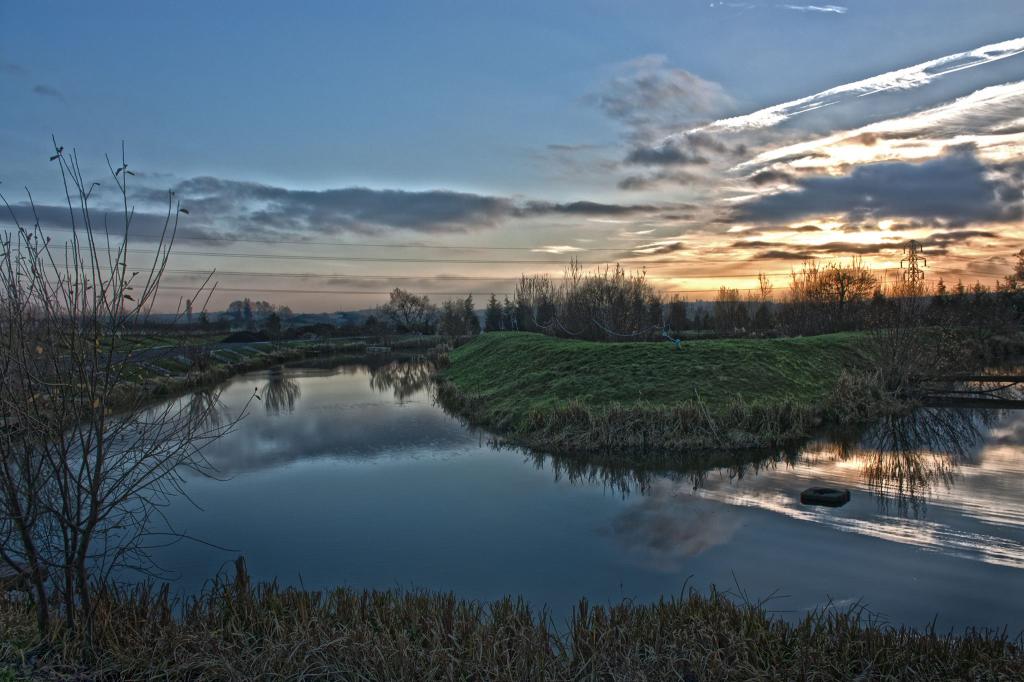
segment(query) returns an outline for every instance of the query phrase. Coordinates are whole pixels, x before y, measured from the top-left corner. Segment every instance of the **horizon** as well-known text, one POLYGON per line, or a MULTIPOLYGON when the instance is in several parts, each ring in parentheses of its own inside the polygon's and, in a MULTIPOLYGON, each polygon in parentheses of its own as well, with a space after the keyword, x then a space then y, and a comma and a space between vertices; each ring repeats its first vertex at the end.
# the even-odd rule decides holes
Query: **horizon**
MULTIPOLYGON (((247 296, 306 312, 372 309, 396 286, 440 300, 472 293, 481 305, 492 292, 502 299, 522 273, 558 276, 571 256, 589 265, 618 262, 631 271, 644 267, 658 290, 693 300, 710 299, 721 286, 751 291, 764 271, 780 291, 805 260, 862 260, 874 270, 897 271, 909 240, 923 244, 928 281, 988 282, 1009 273, 1024 234, 1024 31, 1024 7, 1017 3, 893 3, 853 1, 827 5, 766 2, 656 3, 625 7, 606 1, 557 7, 525 2, 514 9, 465 3, 344 7, 318 3, 297 14, 272 5, 184 5, 169 17, 152 7, 47 3, 0 7, 0 21, 19 28, 0 49, 0 95, 14 103, 0 120, 0 190, 23 222, 28 215, 23 184, 32 191, 43 227, 59 242, 66 219, 50 136, 78 154, 87 178, 101 181, 93 206, 102 212, 114 197, 102 157, 126 146, 136 212, 132 251, 144 260, 170 189, 185 208, 157 309, 168 313, 213 269, 218 286, 209 310, 247 296), (32 47, 43 34, 54 48, 32 47)), ((0 229, 14 227, 6 213, 0 229)))

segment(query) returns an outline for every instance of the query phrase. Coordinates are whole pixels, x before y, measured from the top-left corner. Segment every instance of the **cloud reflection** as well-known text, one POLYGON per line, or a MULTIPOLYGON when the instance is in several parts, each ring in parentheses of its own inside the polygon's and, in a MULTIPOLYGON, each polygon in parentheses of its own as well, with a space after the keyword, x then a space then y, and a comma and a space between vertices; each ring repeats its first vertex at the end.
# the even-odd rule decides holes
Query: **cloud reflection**
POLYGON ((731 507, 716 504, 688 494, 681 494, 665 479, 655 483, 638 503, 628 506, 614 519, 608 532, 630 552, 641 559, 644 564, 665 572, 679 572, 687 558, 698 555, 715 546, 728 543, 741 525, 740 515, 731 507))

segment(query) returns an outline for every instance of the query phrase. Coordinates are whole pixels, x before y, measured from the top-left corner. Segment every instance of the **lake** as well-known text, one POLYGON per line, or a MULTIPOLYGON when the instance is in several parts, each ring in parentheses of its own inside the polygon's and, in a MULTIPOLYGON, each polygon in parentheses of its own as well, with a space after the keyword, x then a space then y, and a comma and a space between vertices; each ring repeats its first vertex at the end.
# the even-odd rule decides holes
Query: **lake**
MULTIPOLYGON (((155 550, 155 557, 179 591, 194 592, 241 553, 255 579, 311 588, 431 589, 485 601, 513 593, 547 609, 560 623, 581 596, 594 602, 647 601, 713 585, 792 620, 812 609, 861 607, 879 621, 921 628, 934 621, 940 631, 970 627, 1007 627, 1015 634, 1024 627, 1024 412, 986 413, 936 409, 879 424, 856 437, 816 440, 797 450, 736 467, 699 472, 615 472, 491 445, 488 434, 467 428, 434 404, 429 389, 430 366, 422 363, 389 363, 373 366, 319 362, 242 375, 224 385, 219 397, 226 415, 236 415, 256 390, 260 396, 235 430, 205 451, 220 480, 194 476, 186 484, 192 502, 176 497, 165 512, 176 529, 198 539, 155 550), (800 505, 799 492, 815 484, 849 488, 853 499, 839 509, 800 505)), ((209 393, 185 398, 208 401, 209 393)))

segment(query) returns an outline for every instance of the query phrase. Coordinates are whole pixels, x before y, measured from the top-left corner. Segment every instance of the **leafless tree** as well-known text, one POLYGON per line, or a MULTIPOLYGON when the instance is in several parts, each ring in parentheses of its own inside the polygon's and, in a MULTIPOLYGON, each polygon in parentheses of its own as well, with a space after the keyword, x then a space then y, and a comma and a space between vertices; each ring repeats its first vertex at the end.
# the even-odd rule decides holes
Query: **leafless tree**
POLYGON ((425 295, 420 296, 396 287, 390 294, 388 303, 381 305, 378 310, 381 316, 388 320, 401 331, 414 331, 427 332, 433 327, 437 316, 437 309, 425 295))
MULTIPOLYGON (((170 192, 162 230, 156 237, 155 255, 143 265, 128 253, 134 210, 129 201, 129 180, 134 174, 122 157, 119 167, 107 162, 119 205, 115 211, 98 211, 89 203, 99 184, 86 181, 76 153, 54 144, 54 157, 62 177, 70 237, 59 245, 46 236, 29 193, 33 224, 27 224, 1 194, 13 225, 0 239, 0 489, 0 559, 12 569, 24 571, 32 586, 39 630, 45 635, 51 626, 53 610, 60 609, 64 626, 89 638, 94 615, 90 592, 97 581, 107 581, 126 568, 154 572, 147 550, 157 543, 180 539, 164 518, 163 509, 172 496, 182 494, 186 473, 211 471, 202 453, 205 446, 231 429, 238 420, 224 421, 217 412, 217 401, 172 400, 154 406, 140 376, 134 345, 125 336, 153 311, 182 210, 170 192)), ((208 301, 210 278, 189 298, 192 302, 208 301)))

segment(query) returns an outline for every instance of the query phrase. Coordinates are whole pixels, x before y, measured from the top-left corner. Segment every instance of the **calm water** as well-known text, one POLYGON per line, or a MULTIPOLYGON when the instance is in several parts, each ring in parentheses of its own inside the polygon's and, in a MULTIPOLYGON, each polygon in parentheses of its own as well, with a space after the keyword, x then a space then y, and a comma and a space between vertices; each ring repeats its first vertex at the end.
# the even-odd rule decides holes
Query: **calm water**
POLYGON ((844 607, 858 602, 887 622, 922 627, 935 619, 941 629, 981 626, 1024 628, 1024 413, 976 415, 937 410, 876 427, 853 443, 816 442, 795 453, 743 467, 699 473, 614 474, 598 469, 574 470, 563 461, 490 447, 486 434, 469 431, 433 404, 426 386, 428 367, 398 364, 381 367, 291 367, 246 375, 229 382, 219 396, 227 413, 236 414, 255 389, 262 395, 238 429, 206 452, 225 480, 192 478, 187 486, 196 507, 178 498, 167 512, 177 529, 225 549, 187 541, 159 551, 156 557, 182 590, 193 591, 240 553, 255 577, 308 587, 429 588, 485 600, 518 593, 562 618, 581 595, 598 602, 645 601, 713 584, 756 600, 772 597, 767 607, 788 618, 831 603, 844 607), (851 488, 853 501, 839 509, 800 506, 799 492, 811 484, 851 488))

